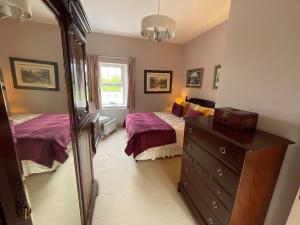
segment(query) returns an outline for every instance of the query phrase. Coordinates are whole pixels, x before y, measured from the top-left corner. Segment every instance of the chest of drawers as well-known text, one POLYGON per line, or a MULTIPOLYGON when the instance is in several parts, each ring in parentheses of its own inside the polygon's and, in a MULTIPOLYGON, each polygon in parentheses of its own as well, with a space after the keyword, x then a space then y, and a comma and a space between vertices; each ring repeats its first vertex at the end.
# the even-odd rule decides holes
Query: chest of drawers
POLYGON ((198 117, 196 118, 190 118, 186 120, 181 173, 180 181, 178 185, 178 189, 194 213, 200 225, 263 225, 264 221, 287 147, 292 142, 284 138, 259 130, 241 133, 217 124, 213 124, 213 117, 198 117))

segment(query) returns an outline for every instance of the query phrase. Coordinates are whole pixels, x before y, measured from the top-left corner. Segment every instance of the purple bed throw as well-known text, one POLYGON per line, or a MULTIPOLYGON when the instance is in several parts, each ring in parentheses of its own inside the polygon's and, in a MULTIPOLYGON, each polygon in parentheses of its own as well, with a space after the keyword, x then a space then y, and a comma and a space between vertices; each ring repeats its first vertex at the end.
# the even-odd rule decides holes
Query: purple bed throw
POLYGON ((53 166, 54 159, 62 164, 68 157, 67 151, 67 146, 71 139, 71 133, 70 126, 69 115, 65 114, 50 114, 46 115, 41 115, 28 121, 19 124, 15 126, 15 135, 17 139, 17 147, 18 155, 20 160, 30 160, 50 168, 53 166))
POLYGON ((133 154, 135 157, 141 153, 149 148, 165 145, 169 144, 176 143, 176 134, 174 129, 170 125, 160 118, 151 112, 146 112, 142 113, 132 113, 127 115, 125 119, 124 123, 128 136, 128 140, 127 145, 125 151, 127 155, 133 154))

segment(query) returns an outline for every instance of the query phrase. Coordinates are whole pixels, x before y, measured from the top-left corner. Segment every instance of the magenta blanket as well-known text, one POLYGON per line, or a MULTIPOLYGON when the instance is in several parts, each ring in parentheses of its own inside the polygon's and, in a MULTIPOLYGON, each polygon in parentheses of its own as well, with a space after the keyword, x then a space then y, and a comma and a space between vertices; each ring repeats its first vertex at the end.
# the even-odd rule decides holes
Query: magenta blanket
POLYGON ((71 139, 70 123, 69 119, 69 115, 65 114, 49 114, 47 115, 42 115, 25 122, 19 124, 15 126, 15 135, 17 139, 17 147, 18 155, 20 160, 30 160, 47 167, 52 168, 54 160, 63 163, 68 157, 67 151, 67 146, 71 139))
POLYGON ((124 123, 128 136, 128 140, 127 145, 125 151, 127 155, 134 154, 134 158, 135 157, 144 151, 149 148, 165 145, 169 144, 176 143, 176 134, 174 129, 170 125, 160 118, 151 112, 145 112, 143 113, 132 113, 127 115, 124 123))

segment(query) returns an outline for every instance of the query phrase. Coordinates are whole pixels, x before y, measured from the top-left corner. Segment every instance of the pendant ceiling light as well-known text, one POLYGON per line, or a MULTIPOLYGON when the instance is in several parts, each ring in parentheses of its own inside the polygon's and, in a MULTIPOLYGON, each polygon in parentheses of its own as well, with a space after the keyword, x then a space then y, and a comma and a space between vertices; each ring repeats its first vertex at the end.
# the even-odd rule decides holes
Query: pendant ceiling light
POLYGON ((176 24, 174 20, 170 17, 164 15, 160 15, 160 0, 158 0, 158 14, 156 15, 151 15, 143 18, 141 26, 141 33, 143 37, 159 42, 173 38, 175 35, 175 30, 176 24))
POLYGON ((28 0, 0 0, 0 18, 11 18, 23 20, 26 19, 31 19, 31 10, 30 5, 28 0))

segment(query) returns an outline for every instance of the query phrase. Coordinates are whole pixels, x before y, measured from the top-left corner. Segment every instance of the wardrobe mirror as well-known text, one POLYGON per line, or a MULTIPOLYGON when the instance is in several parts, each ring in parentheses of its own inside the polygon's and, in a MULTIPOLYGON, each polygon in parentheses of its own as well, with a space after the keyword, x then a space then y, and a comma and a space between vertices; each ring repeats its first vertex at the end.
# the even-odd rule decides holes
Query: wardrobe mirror
POLYGON ((39 15, 34 14, 35 20, 28 20, 0 19, 0 35, 0 50, 1 83, 5 86, 4 91, 10 119, 12 133, 14 137, 16 150, 22 170, 23 183, 28 197, 28 201, 32 210, 33 225, 80 225, 81 223, 75 167, 71 134, 64 66, 62 44, 60 27, 51 11, 40 1, 34 1, 33 7, 40 7, 39 15))

